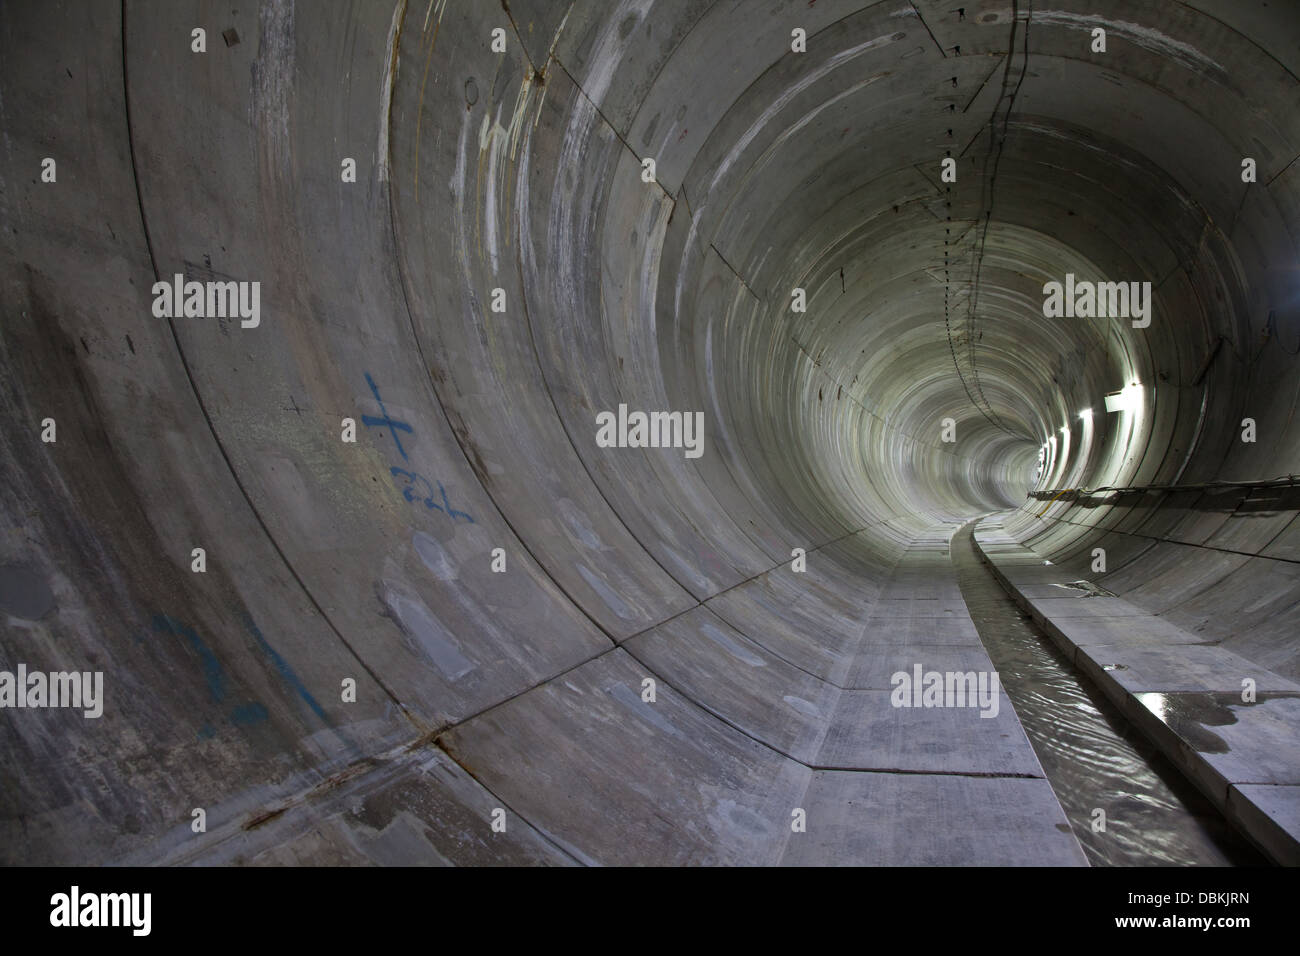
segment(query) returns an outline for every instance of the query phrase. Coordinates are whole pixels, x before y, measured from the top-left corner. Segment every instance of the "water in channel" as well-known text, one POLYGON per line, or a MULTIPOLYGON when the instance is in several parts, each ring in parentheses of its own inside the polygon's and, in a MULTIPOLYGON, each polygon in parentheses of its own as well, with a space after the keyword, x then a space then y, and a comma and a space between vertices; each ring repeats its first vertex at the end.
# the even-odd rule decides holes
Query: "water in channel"
POLYGON ((1267 865, 1267 860, 1225 821, 1205 797, 1064 657, 1047 636, 1019 608, 980 559, 972 537, 973 522, 956 531, 949 547, 962 595, 979 634, 1045 772, 1090 863, 1095 866, 1172 865, 1267 865), (1093 808, 1103 808, 1106 816, 1105 832, 1092 832, 1093 808))

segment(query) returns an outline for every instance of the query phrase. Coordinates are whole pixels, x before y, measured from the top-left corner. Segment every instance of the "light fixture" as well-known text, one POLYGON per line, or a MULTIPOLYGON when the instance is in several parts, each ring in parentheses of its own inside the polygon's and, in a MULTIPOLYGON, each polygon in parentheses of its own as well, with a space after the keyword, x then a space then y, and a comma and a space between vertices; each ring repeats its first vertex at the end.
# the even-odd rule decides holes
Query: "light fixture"
POLYGON ((1135 382, 1118 391, 1110 393, 1105 396, 1105 403, 1107 412, 1127 411, 1134 411, 1141 407, 1142 386, 1135 382))

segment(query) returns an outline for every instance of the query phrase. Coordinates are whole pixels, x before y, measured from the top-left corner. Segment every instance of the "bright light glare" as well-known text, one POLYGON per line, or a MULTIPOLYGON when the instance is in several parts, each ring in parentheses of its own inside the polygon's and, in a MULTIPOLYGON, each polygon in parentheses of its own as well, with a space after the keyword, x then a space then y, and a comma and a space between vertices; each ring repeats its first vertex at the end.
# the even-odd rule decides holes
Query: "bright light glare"
POLYGON ((1142 386, 1136 382, 1126 386, 1117 393, 1109 394, 1105 397, 1106 412, 1129 411, 1135 411, 1141 407, 1142 395, 1142 386))

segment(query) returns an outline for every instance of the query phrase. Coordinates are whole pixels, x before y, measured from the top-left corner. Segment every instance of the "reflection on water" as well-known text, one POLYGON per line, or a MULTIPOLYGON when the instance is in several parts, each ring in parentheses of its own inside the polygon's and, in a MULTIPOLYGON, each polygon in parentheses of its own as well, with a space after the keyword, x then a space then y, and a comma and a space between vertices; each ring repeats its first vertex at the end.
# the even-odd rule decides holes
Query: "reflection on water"
POLYGON ((1300 698, 1300 692, 1259 692, 1252 702, 1244 702, 1239 692, 1198 692, 1167 693, 1147 692, 1134 694, 1135 698, 1199 753, 1227 753, 1231 750, 1224 738, 1208 728, 1229 726, 1237 722, 1236 709, 1263 706, 1274 700, 1300 698))
POLYGON ((979 560, 968 524, 953 537, 951 552, 963 598, 993 664, 1084 851, 1092 865, 1263 865, 1268 862, 1223 820, 1219 813, 1068 661, 1023 614, 979 560), (1098 833, 1092 829, 1094 807, 1105 810, 1107 831, 1098 833))

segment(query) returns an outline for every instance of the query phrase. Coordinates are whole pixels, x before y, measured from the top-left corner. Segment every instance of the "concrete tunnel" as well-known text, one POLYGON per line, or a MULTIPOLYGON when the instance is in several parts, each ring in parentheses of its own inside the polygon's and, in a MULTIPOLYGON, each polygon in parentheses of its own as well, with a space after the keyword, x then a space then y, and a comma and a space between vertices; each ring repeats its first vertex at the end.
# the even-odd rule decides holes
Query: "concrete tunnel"
POLYGON ((1009 697, 1009 676, 980 708, 900 694, 897 675, 996 674, 987 636, 1009 626, 975 622, 968 584, 978 578, 1123 722, 1207 814, 1262 860, 1300 861, 1300 491, 1300 376, 1300 10, 1293 3, 1220 0, 618 0, 169 3, 7 3, 0 19, 3 263, 0 502, 1 858, 5 863, 904 864, 1078 865, 1117 862, 1085 841, 1095 806, 1124 834, 1137 791, 1107 802, 1048 773, 1077 759, 1026 733, 1036 696, 1009 697), (598 415, 680 411, 668 448, 598 440, 598 415), (1046 286, 1125 283, 1108 303, 1048 316, 1046 286), (85 675, 83 706, 33 689, 33 673, 85 675))

